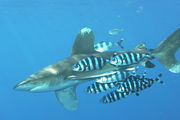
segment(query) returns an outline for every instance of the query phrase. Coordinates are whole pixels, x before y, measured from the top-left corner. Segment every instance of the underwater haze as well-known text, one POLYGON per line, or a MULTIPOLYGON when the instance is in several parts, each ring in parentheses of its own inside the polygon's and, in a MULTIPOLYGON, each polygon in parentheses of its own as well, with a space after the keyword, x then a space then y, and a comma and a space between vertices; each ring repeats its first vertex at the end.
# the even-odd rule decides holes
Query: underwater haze
MULTIPOLYGON (((45 67, 58 61, 62 60, 70 55, 73 43, 78 33, 82 28, 87 27, 91 28, 95 36, 95 43, 103 41, 109 41, 116 42, 123 38, 124 40, 122 43, 124 50, 134 49, 138 44, 142 42, 146 43, 147 48, 154 48, 163 40, 173 33, 176 29, 180 27, 180 0, 151 0, 147 1, 143 0, 0 0, 0 86, 0 120, 101 120, 175 120, 180 120, 180 96, 179 92, 180 86, 180 74, 171 73, 161 64, 156 60, 152 60, 156 67, 151 69, 140 67, 139 75, 146 69, 148 77, 155 77, 162 72, 162 77, 163 85, 157 83, 151 87, 141 92, 139 96, 133 95, 116 102, 108 104, 102 104, 99 100, 105 93, 94 95, 85 93, 87 86, 93 81, 79 85, 77 89, 77 97, 79 101, 79 108, 75 111, 69 111, 62 107, 56 98, 54 92, 34 93, 13 90, 14 86, 32 74, 45 67), (115 31, 108 32, 114 29, 119 29, 119 32, 115 31)), ((180 61, 180 49, 176 54, 176 58, 180 61)), ((122 50, 120 47, 116 47, 111 50, 122 50)))

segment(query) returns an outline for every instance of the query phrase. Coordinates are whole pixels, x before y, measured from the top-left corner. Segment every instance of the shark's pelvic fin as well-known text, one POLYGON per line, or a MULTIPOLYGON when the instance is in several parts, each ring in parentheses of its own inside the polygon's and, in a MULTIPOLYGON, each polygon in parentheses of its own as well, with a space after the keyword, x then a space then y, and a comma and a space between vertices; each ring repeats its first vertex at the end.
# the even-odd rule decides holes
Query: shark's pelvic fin
POLYGON ((91 29, 89 28, 83 28, 78 34, 74 42, 74 45, 73 46, 71 55, 78 54, 94 53, 95 52, 94 47, 94 35, 91 29))
POLYGON ((79 104, 78 105, 78 101, 76 97, 76 86, 72 86, 74 87, 65 88, 67 89, 55 91, 56 96, 58 100, 62 105, 63 107, 69 110, 76 110, 79 104))
POLYGON ((180 28, 178 29, 171 35, 166 39, 159 44, 157 48, 152 51, 153 56, 159 60, 168 70, 174 73, 180 73, 180 65, 176 59, 175 56, 176 51, 179 49, 180 45, 180 28))

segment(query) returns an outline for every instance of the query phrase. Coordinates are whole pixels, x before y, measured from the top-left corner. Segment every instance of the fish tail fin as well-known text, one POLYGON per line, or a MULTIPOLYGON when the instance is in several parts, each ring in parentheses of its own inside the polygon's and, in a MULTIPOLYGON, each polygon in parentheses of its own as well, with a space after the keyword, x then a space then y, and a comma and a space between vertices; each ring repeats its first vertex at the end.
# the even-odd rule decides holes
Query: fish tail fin
POLYGON ((176 53, 180 46, 180 28, 178 29, 166 39, 159 44, 161 45, 158 45, 153 51, 152 49, 152 54, 155 58, 159 60, 159 62, 163 64, 170 72, 176 73, 180 73, 180 65, 176 59, 175 57, 175 53, 176 53))
POLYGON ((117 43, 118 46, 122 49, 124 49, 124 46, 123 48, 122 43, 124 40, 122 37, 117 43))

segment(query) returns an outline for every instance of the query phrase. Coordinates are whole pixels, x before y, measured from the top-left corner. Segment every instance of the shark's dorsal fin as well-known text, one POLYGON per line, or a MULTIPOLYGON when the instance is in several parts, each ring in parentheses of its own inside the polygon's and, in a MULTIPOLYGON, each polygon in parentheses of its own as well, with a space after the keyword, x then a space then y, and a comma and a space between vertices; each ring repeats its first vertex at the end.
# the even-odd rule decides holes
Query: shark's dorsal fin
POLYGON ((145 43, 141 42, 143 43, 140 43, 140 44, 136 46, 135 50, 144 50, 142 49, 146 50, 147 49, 145 43))
POLYGON ((62 105, 63 107, 69 110, 76 110, 79 104, 78 105, 78 101, 76 97, 76 86, 72 86, 74 87, 70 87, 62 90, 55 91, 56 96, 58 100, 62 105))
POLYGON ((74 45, 73 46, 71 55, 78 54, 82 54, 93 53, 95 52, 94 47, 94 35, 91 29, 89 28, 83 28, 78 34, 74 42, 74 45))

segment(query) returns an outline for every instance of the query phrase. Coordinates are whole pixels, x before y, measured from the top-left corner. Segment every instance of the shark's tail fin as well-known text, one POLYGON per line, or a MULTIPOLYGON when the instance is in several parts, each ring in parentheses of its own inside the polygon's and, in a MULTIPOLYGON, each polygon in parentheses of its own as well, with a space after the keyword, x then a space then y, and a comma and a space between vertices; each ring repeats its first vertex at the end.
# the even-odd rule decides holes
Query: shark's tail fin
POLYGON ((160 63, 161 63, 170 71, 174 73, 180 73, 180 65, 176 59, 175 56, 176 51, 177 51, 180 46, 180 28, 178 29, 166 39, 159 44, 161 45, 159 45, 153 50, 152 51, 152 55, 160 61, 160 63))

